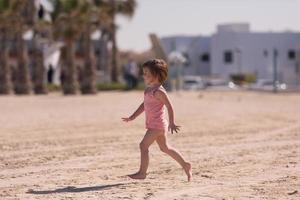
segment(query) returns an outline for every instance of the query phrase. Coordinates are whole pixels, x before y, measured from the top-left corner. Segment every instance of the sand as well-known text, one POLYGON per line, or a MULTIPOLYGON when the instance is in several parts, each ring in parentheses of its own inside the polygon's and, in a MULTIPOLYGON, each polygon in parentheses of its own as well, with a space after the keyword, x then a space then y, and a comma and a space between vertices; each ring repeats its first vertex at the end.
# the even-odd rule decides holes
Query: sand
POLYGON ((193 164, 193 180, 188 183, 183 171, 177 163, 159 150, 157 144, 153 144, 150 149, 150 159, 149 174, 145 180, 131 180, 125 175, 136 172, 139 166, 139 143, 145 133, 143 116, 130 123, 121 122, 121 117, 125 117, 132 113, 143 100, 143 92, 103 92, 93 96, 71 96, 65 97, 60 94, 54 93, 44 96, 0 96, 0 199, 102 199, 106 200, 113 199, 196 199, 229 199, 300 199, 300 94, 280 94, 245 92, 218 92, 214 91, 196 92, 182 92, 178 94, 169 94, 175 109, 177 123, 183 127, 179 134, 168 134, 169 143, 180 151, 185 158, 193 164))

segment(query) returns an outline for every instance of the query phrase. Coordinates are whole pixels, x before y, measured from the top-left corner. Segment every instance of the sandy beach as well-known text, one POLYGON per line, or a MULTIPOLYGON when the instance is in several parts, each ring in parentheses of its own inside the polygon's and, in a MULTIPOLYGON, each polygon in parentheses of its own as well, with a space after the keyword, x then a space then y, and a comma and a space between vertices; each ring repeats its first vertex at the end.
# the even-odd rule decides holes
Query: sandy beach
POLYGON ((46 96, 0 96, 0 199, 41 199, 102 199, 106 200, 120 199, 199 200, 266 199, 293 200, 300 199, 300 94, 280 94, 245 92, 219 92, 215 91, 171 93, 170 97, 174 105, 177 123, 182 126, 181 132, 176 134, 168 134, 170 144, 179 150, 193 165, 193 180, 188 183, 184 172, 176 162, 159 150, 157 144, 153 144, 150 149, 150 164, 147 179, 138 181, 130 179, 125 175, 136 172, 139 166, 139 143, 145 132, 143 115, 131 123, 123 123, 120 117, 126 117, 134 111, 143 100, 143 92, 101 92, 94 96, 63 96, 57 93, 52 93, 46 96))

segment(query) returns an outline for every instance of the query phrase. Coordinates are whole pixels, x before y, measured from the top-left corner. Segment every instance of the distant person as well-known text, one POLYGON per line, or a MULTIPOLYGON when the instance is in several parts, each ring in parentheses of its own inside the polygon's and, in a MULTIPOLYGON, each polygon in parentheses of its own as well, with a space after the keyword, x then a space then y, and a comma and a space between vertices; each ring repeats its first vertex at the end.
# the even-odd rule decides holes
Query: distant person
POLYGON ((131 77, 132 79, 132 89, 136 88, 138 84, 139 70, 137 63, 133 60, 130 60, 129 64, 130 68, 129 67, 131 77))
POLYGON ((47 74, 47 79, 48 83, 52 84, 53 83, 53 79, 54 71, 53 67, 50 63, 49 68, 47 74))
POLYGON ((171 91, 176 91, 176 92, 181 90, 183 86, 183 82, 182 78, 183 74, 183 70, 182 65, 174 64, 172 65, 171 66, 169 72, 170 73, 170 77, 171 91))
POLYGON ((167 78, 168 72, 167 64, 163 60, 159 59, 154 59, 148 61, 143 64, 143 75, 145 83, 147 87, 144 92, 144 101, 133 114, 129 117, 121 118, 126 122, 132 121, 137 117, 145 110, 146 122, 146 133, 140 144, 141 158, 140 168, 138 172, 134 174, 128 175, 131 179, 144 179, 146 178, 149 161, 149 153, 148 149, 155 140, 158 144, 161 150, 170 156, 179 163, 184 170, 186 174, 189 182, 192 176, 191 168, 191 164, 184 159, 178 151, 170 146, 167 141, 167 134, 168 130, 173 134, 174 130, 177 134, 180 126, 175 125, 173 107, 169 99, 166 91, 162 85, 167 78), (169 119, 169 124, 166 120, 164 110, 164 106, 166 106, 168 111, 169 119))
POLYGON ((131 59, 128 63, 128 64, 124 66, 124 78, 126 82, 127 86, 128 89, 132 89, 136 88, 138 84, 138 80, 139 70, 136 62, 131 59))

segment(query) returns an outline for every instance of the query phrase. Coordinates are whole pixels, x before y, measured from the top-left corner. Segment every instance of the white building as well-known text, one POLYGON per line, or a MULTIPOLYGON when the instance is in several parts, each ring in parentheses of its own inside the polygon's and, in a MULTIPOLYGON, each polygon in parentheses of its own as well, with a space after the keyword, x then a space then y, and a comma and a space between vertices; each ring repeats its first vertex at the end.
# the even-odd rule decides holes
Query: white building
POLYGON ((184 68, 184 73, 187 75, 210 75, 211 73, 210 55, 211 47, 211 37, 197 36, 176 36, 172 37, 166 37, 161 39, 163 48, 168 55, 172 52, 175 51, 181 52, 184 57, 186 58, 187 62, 184 68))
POLYGON ((251 32, 248 24, 230 24, 226 25, 218 25, 217 32, 210 37, 196 36, 179 36, 162 38, 162 44, 166 52, 169 53, 176 50, 182 52, 189 61, 183 72, 187 75, 218 76, 227 80, 231 74, 242 73, 249 73, 256 74, 257 78, 262 79, 271 79, 273 76, 274 50, 278 53, 277 59, 278 79, 291 85, 300 84, 300 33, 290 32, 272 33, 274 32, 251 32))

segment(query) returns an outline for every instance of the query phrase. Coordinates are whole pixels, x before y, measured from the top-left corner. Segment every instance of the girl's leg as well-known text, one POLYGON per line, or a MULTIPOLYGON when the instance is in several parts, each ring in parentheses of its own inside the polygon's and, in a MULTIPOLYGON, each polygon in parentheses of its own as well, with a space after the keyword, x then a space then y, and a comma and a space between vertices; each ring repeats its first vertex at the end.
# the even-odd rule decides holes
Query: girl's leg
POLYGON ((139 171, 137 173, 129 175, 130 178, 137 179, 145 179, 146 177, 146 173, 148 168, 149 162, 149 151, 148 149, 153 142, 161 135, 164 133, 162 131, 152 130, 148 130, 145 135, 143 139, 140 143, 141 160, 140 167, 139 171))
POLYGON ((190 163, 185 161, 181 154, 175 149, 169 146, 167 142, 166 135, 167 134, 162 134, 164 135, 160 135, 156 140, 156 141, 158 144, 161 151, 167 154, 177 161, 182 167, 187 175, 188 179, 189 182, 192 176, 191 168, 191 164, 190 163))

